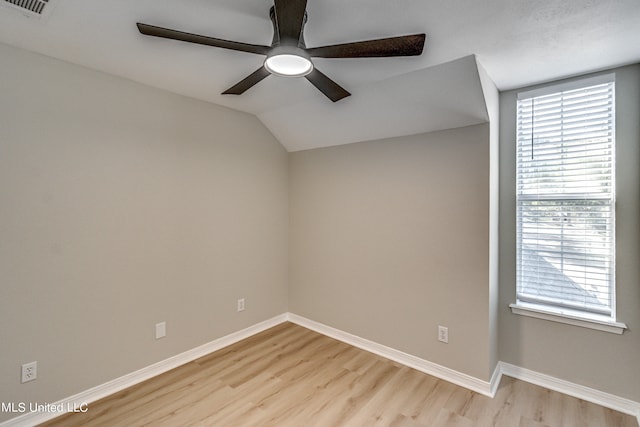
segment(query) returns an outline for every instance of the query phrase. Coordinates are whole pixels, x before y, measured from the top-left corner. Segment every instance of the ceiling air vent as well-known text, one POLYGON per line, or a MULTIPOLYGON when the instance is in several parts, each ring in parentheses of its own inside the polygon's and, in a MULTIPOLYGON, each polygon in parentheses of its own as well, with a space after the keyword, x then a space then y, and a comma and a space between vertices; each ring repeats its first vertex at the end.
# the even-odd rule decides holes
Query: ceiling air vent
POLYGON ((49 0, 3 0, 7 3, 13 4, 15 6, 23 10, 23 11, 27 11, 33 14, 42 15, 44 11, 46 5, 48 4, 49 0))

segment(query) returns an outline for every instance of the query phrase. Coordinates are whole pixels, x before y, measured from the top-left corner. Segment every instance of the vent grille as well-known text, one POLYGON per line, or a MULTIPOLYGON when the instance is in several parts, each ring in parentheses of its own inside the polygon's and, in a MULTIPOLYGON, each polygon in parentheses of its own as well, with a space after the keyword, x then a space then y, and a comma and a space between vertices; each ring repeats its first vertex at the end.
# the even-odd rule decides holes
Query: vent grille
POLYGON ((48 4, 49 0, 3 0, 6 2, 14 5, 22 9, 30 12, 35 14, 42 15, 46 5, 48 4))

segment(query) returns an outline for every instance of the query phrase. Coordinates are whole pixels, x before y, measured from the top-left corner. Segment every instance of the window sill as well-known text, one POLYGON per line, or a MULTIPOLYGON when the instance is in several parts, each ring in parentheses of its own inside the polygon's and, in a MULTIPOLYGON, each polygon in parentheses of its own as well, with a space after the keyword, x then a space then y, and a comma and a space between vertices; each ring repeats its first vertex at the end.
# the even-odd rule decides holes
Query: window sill
POLYGON ((622 334, 627 327, 626 324, 612 321, 605 317, 595 315, 591 316, 567 310, 551 308, 542 308, 536 305, 521 302, 514 304, 510 304, 511 311, 515 314, 551 321, 602 331, 617 334, 622 334))

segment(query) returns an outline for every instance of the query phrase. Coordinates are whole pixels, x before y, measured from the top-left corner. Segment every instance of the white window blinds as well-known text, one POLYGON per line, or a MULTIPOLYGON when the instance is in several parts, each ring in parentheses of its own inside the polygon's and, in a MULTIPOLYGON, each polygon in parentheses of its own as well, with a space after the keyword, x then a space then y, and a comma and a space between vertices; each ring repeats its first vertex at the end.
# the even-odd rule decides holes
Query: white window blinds
POLYGON ((612 76, 605 76, 607 81, 583 81, 584 87, 571 86, 542 93, 530 92, 519 95, 517 105, 517 297, 521 302, 568 308, 614 317, 614 145, 615 139, 614 84, 612 76))

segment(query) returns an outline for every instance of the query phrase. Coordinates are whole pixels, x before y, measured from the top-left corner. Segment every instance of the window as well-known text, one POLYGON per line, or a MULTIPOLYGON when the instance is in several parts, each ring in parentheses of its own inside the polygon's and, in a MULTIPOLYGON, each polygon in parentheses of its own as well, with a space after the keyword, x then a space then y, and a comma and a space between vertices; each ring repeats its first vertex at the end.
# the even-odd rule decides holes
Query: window
POLYGON ((517 109, 517 150, 516 173, 517 217, 517 307, 530 307, 561 315, 615 322, 615 282, 614 278, 615 218, 614 164, 615 156, 615 108, 613 75, 608 75, 518 94, 517 109))

